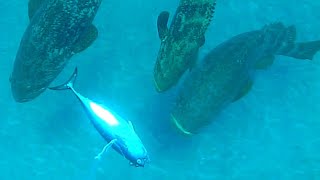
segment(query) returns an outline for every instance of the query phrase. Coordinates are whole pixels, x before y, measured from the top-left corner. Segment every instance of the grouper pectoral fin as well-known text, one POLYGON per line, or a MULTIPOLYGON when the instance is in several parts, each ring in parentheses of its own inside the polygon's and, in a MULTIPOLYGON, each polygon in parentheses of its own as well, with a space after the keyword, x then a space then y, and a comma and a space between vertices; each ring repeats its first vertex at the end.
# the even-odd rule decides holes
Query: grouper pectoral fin
POLYGON ((41 5, 43 5, 43 3, 47 0, 29 0, 28 5, 28 12, 29 20, 31 20, 33 16, 36 12, 39 8, 40 10, 41 5))
POLYGON ((205 43, 205 36, 203 36, 199 39, 199 43, 198 41, 199 44, 199 47, 202 47, 205 43))
POLYGON ((241 89, 240 90, 238 94, 233 100, 233 102, 234 102, 240 99, 246 95, 251 89, 253 84, 253 82, 250 78, 250 80, 248 80, 247 84, 241 89))
POLYGON ((199 54, 199 50, 198 49, 190 55, 189 60, 189 71, 193 71, 192 70, 196 65, 198 58, 199 54))
POLYGON ((95 27, 92 23, 78 39, 75 43, 73 47, 73 52, 75 53, 79 53, 83 51, 88 48, 88 47, 92 45, 93 42, 97 39, 98 35, 98 31, 96 27, 95 27))
POLYGON ((169 31, 167 26, 169 17, 169 12, 167 11, 163 11, 158 15, 157 24, 158 34, 161 41, 165 40, 165 39, 167 36, 169 31))
POLYGON ((275 59, 275 56, 273 55, 269 55, 265 56, 263 58, 259 59, 255 65, 255 68, 258 69, 265 69, 272 65, 275 59))

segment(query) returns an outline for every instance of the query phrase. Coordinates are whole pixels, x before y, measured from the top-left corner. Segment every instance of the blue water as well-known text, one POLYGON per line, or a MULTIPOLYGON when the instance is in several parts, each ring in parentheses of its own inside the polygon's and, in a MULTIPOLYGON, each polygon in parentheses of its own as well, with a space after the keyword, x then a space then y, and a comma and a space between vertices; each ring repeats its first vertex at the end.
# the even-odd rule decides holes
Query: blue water
MULTIPOLYGON (((97 163, 93 161, 95 155, 99 153, 106 143, 91 125, 79 103, 70 92, 59 92, 47 91, 32 102, 21 104, 15 103, 11 95, 9 78, 20 40, 28 23, 27 10, 27 1, 10 1, 0 0, 0 89, 0 180, 87 180, 96 176, 96 179, 157 180, 314 180, 320 179, 320 62, 320 52, 316 55, 313 61, 304 61, 291 58, 278 56, 274 64, 269 69, 258 71, 253 88, 248 95, 226 108, 216 120, 200 134, 191 138, 181 137, 167 125, 169 111, 174 99, 174 90, 163 94, 156 93, 153 84, 153 68, 160 43, 156 27, 157 15, 163 10, 169 10, 173 16, 178 0, 166 0, 104 1, 94 21, 99 31, 99 37, 90 48, 73 57, 68 65, 54 83, 62 82, 70 75, 76 65, 79 70, 79 76, 75 87, 84 95, 98 102, 108 104, 124 117, 132 121, 138 134, 144 142, 150 154, 151 164, 144 168, 130 167, 128 161, 113 151, 106 152, 102 161, 97 163), (94 176, 90 176, 92 166, 96 166, 94 176)), ((287 0, 234 0, 218 1, 214 18, 206 35, 206 44, 201 50, 201 57, 218 44, 237 34, 257 29, 265 24, 280 20, 287 25, 294 24, 297 28, 298 41, 320 40, 320 1, 310 0, 293 1, 287 0)))

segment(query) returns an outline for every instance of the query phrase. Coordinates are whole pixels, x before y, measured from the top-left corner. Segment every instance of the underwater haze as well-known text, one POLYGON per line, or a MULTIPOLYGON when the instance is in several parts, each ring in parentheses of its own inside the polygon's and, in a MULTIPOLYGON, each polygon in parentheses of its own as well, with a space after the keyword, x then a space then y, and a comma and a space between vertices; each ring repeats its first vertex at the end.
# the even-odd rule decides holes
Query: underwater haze
MULTIPOLYGON (((46 91, 32 102, 16 103, 12 96, 9 79, 22 36, 29 22, 28 15, 28 1, 10 1, 0 0, 0 83, 0 180, 87 180, 91 179, 142 180, 320 180, 320 53, 316 54, 312 61, 301 60, 277 55, 273 65, 266 69, 257 71, 251 91, 241 99, 227 107, 212 123, 198 134, 191 137, 181 135, 169 123, 169 114, 175 99, 177 86, 166 93, 156 93, 153 80, 153 70, 160 44, 157 29, 157 17, 162 10, 169 10, 171 20, 178 5, 179 0, 165 0, 103 1, 94 21, 99 33, 97 40, 86 50, 74 56, 53 84, 60 84, 70 76, 74 68, 78 67, 79 74, 75 87, 81 94, 95 101, 109 106, 126 119, 131 121, 149 153, 151 162, 142 169, 130 166, 128 161, 113 150, 107 151, 100 162, 93 159, 102 149, 107 144, 91 124, 79 102, 70 91, 46 91)), ((206 35, 205 45, 200 49, 200 59, 217 45, 240 33, 259 29, 266 24, 280 21, 287 25, 295 25, 297 29, 297 41, 302 42, 307 41, 320 40, 320 1, 310 0, 293 1, 287 0, 217 0, 216 10, 206 35)))

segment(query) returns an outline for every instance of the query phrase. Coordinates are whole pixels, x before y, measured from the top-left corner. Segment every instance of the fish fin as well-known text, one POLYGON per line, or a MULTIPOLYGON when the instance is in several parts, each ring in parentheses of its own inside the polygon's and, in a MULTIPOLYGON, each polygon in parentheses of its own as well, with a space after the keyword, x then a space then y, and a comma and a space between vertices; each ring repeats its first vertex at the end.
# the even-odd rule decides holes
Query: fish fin
POLYGON ((203 36, 199 39, 199 43, 198 41, 199 44, 199 47, 202 47, 205 43, 205 36, 203 36))
POLYGON ((42 6, 45 1, 46 0, 29 0, 28 5, 28 12, 29 20, 31 20, 34 15, 37 11, 42 6))
POLYGON ((273 64, 274 60, 275 60, 275 56, 273 55, 268 55, 266 56, 265 56, 258 60, 256 64, 255 63, 255 68, 258 69, 265 69, 273 64))
POLYGON ((196 50, 190 57, 189 62, 189 71, 193 71, 192 70, 196 65, 198 59, 199 51, 200 50, 196 50))
POLYGON ((286 39, 287 44, 291 45, 295 45, 294 44, 296 40, 296 30, 295 26, 292 25, 288 27, 287 30, 287 41, 286 39))
POLYGON ((60 85, 53 87, 49 87, 49 89, 54 90, 62 90, 73 89, 73 85, 76 79, 77 75, 77 67, 76 67, 73 73, 69 79, 64 83, 60 85))
POLYGON ((295 43, 296 39, 296 30, 295 26, 289 26, 286 31, 287 35, 286 40, 283 47, 280 48, 276 54, 281 55, 287 56, 299 59, 307 59, 312 60, 314 56, 320 49, 320 41, 313 41, 305 42, 295 43))
POLYGON ((177 120, 172 113, 171 115, 170 113, 170 117, 171 121, 179 132, 185 134, 183 135, 187 135, 189 136, 193 135, 193 133, 184 128, 177 120))
MULTIPOLYGON (((285 32, 285 36, 283 41, 279 46, 277 50, 276 54, 281 55, 287 54, 289 52, 294 48, 296 39, 296 30, 295 26, 290 26, 286 28, 285 32)), ((282 23, 281 25, 283 26, 282 23)))
POLYGON ((107 151, 108 151, 109 148, 113 146, 112 145, 118 140, 116 139, 111 140, 107 145, 105 145, 101 152, 97 155, 95 156, 95 160, 96 159, 100 160, 103 154, 107 151))
POLYGON ((299 59, 305 59, 312 60, 314 56, 320 49, 320 41, 308 41, 310 42, 296 43, 294 47, 289 51, 285 53, 281 53, 281 55, 283 55, 299 59))
POLYGON ((234 102, 240 99, 246 95, 251 89, 253 84, 253 81, 251 80, 249 80, 247 84, 242 88, 244 89, 241 89, 237 96, 233 99, 233 103, 234 102))
POLYGON ((87 28, 87 29, 78 39, 75 43, 73 47, 73 52, 75 53, 79 53, 83 51, 88 48, 88 47, 92 45, 93 42, 97 39, 98 35, 98 31, 96 27, 92 24, 87 28))
POLYGON ((158 35, 161 41, 165 40, 167 36, 169 31, 167 26, 169 17, 169 12, 167 11, 162 11, 158 16, 157 23, 158 35))
POLYGON ((128 121, 128 123, 130 127, 134 132, 135 130, 131 121, 128 121))

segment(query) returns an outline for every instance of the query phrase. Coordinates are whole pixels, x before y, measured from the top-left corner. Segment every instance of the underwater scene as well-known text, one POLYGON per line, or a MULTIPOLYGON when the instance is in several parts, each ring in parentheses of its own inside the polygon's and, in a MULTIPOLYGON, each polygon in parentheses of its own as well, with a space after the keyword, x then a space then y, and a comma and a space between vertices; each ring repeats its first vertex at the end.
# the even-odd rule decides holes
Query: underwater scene
POLYGON ((283 0, 142 0, 128 1, 78 0, 46 0, 8 1, 0 0, 0 60, 0 180, 220 180, 320 180, 320 11, 320 1, 310 0, 295 1, 283 0))

